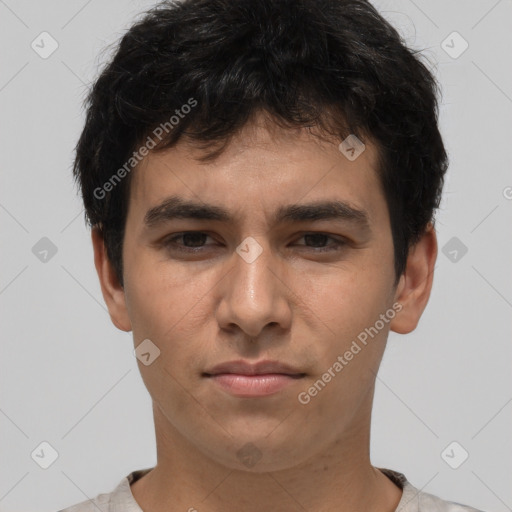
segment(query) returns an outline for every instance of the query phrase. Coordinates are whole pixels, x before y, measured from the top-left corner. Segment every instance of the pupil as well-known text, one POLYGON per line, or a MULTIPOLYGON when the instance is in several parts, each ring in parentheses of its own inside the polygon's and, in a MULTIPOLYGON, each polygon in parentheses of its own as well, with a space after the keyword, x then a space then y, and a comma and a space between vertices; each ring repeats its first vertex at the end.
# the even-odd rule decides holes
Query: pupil
POLYGON ((314 242, 315 239, 318 243, 319 239, 320 239, 320 244, 317 244, 313 243, 314 246, 323 246, 324 244, 326 240, 327 236, 322 234, 308 234, 310 235, 305 235, 305 239, 307 243, 308 237, 310 241, 312 238, 314 242), (321 243, 323 241, 324 243, 321 243))
POLYGON ((202 245, 201 241, 204 243, 206 235, 202 233, 184 233, 183 238, 185 245, 191 245, 195 247, 200 246, 202 245), (194 241, 197 242, 199 241, 199 243, 194 244, 194 241), (191 241, 191 244, 187 243, 191 241))

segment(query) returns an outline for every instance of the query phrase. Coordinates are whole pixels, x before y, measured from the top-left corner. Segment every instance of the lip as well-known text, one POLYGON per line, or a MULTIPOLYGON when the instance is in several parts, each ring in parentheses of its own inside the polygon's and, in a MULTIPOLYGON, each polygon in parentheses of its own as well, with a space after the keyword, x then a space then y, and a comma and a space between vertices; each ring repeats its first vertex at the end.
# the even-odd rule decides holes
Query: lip
POLYGON ((215 366, 202 375, 210 379, 226 392, 234 396, 242 398, 250 398, 266 396, 274 394, 284 389, 306 375, 295 368, 277 361, 262 361, 252 364, 242 360, 238 360, 219 364, 215 366))
POLYGON ((209 376, 228 373, 250 376, 268 374, 279 374, 293 376, 302 376, 305 374, 296 368, 278 361, 266 360, 260 361, 256 363, 252 363, 242 360, 234 360, 236 361, 225 362, 217 365, 203 373, 209 376))
POLYGON ((221 387, 221 389, 234 396, 241 398, 250 398, 267 396, 277 393, 301 378, 283 374, 271 374, 249 375, 227 373, 213 375, 208 377, 214 382, 221 387))

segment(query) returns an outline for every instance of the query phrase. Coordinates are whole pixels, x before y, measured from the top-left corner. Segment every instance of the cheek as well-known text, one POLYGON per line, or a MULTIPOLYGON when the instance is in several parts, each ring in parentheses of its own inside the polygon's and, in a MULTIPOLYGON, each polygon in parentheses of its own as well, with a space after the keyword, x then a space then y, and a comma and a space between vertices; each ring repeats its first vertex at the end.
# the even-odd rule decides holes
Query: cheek
POLYGON ((336 336, 341 340, 346 340, 368 326, 373 324, 386 309, 390 285, 381 266, 374 269, 368 264, 359 269, 353 269, 323 276, 316 276, 304 283, 304 290, 307 290, 307 307, 314 313, 323 329, 332 337, 336 336))
MULTIPOLYGON (((195 278, 171 265, 155 264, 145 265, 141 264, 134 267, 139 270, 126 280, 126 301, 132 323, 133 338, 135 347, 146 339, 151 340, 161 352, 153 365, 145 366, 139 362, 139 369, 148 389, 154 390, 157 397, 160 389, 167 389, 170 394, 179 395, 179 383, 185 383, 198 377, 200 368, 204 368, 204 358, 207 353, 207 344, 215 335, 213 317, 212 294, 208 293, 212 286, 211 279, 205 274, 197 274, 195 278)), ((180 401, 181 397, 175 396, 176 400, 180 401)))
POLYGON ((190 398, 183 391, 183 386, 188 387, 187 379, 194 377, 194 357, 197 357, 197 343, 194 347, 190 329, 191 324, 197 326, 193 319, 198 315, 196 309, 201 307, 200 300, 201 292, 181 278, 179 272, 162 273, 157 266, 145 266, 139 265, 137 274, 126 280, 127 305, 132 323, 134 346, 138 345, 147 338, 158 347, 159 355, 151 364, 146 365, 138 361, 141 376, 152 398, 170 418, 180 414, 191 407, 190 398))
MULTIPOLYGON (((319 418, 327 419, 339 429, 349 422, 350 411, 355 413, 366 398, 372 387, 384 351, 390 323, 378 324, 380 329, 375 330, 375 324, 388 309, 385 298, 387 290, 384 286, 380 288, 359 286, 355 286, 355 282, 348 279, 335 286, 331 283, 328 293, 320 293, 313 302, 317 318, 315 331, 316 372, 308 383, 316 389, 309 388, 316 396, 312 398, 311 407, 317 411, 319 418)), ((302 390, 309 393, 308 388, 302 390)))
POLYGON ((388 302, 390 278, 384 274, 382 266, 374 267, 366 266, 363 271, 340 273, 335 280, 332 276, 320 286, 309 285, 315 291, 310 304, 317 318, 316 325, 321 332, 316 331, 316 338, 321 346, 317 353, 319 358, 317 366, 318 373, 313 380, 321 379, 324 372, 331 372, 325 378, 330 380, 320 394, 316 405, 321 409, 331 403, 345 410, 357 410, 357 404, 363 399, 373 382, 384 351, 389 330, 389 321, 382 323, 380 314, 386 314, 390 306, 388 302), (340 364, 339 355, 344 359, 340 364))
POLYGON ((128 312, 132 321, 132 326, 135 340, 153 336, 157 339, 171 333, 174 327, 179 327, 187 322, 189 316, 195 308, 200 307, 205 285, 204 280, 194 279, 176 265, 172 265, 168 262, 162 261, 162 256, 155 257, 155 253, 139 250, 137 256, 128 260, 126 265, 125 292, 128 312))

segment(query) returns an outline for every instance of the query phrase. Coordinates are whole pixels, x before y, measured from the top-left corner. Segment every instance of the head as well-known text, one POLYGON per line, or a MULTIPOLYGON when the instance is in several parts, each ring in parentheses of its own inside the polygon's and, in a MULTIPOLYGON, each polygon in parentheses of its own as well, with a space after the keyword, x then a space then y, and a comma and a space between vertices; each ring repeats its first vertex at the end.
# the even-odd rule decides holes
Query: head
POLYGON ((434 213, 440 202, 447 157, 437 125, 437 82, 424 64, 368 2, 360 0, 189 0, 161 4, 128 30, 89 94, 85 127, 77 145, 74 173, 82 191, 87 220, 92 227, 96 266, 112 320, 118 328, 133 332, 135 346, 148 338, 161 353, 150 365, 139 364, 160 421, 208 455, 240 468, 239 449, 253 445, 265 455, 254 469, 260 471, 299 464, 341 437, 357 436, 364 419, 369 419, 374 382, 390 329, 403 334, 414 330, 428 300, 437 248, 433 227, 434 213), (207 373, 215 364, 236 359, 283 361, 303 375, 278 393, 262 398, 233 397, 212 383, 207 373), (351 160, 340 142, 361 140, 365 150, 351 160), (305 449, 294 451, 298 442, 305 449))

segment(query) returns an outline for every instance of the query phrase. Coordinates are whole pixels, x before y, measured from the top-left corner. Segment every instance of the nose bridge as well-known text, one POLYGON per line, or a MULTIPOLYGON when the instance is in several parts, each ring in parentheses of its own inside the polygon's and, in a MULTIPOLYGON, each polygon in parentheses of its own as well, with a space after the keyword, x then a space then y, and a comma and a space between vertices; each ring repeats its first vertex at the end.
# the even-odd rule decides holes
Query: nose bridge
POLYGON ((261 240, 259 242, 254 238, 248 237, 237 247, 233 257, 233 263, 234 267, 225 285, 219 309, 219 321, 225 327, 230 324, 235 324, 249 335, 257 336, 265 326, 271 323, 283 324, 287 320, 285 298, 279 295, 280 291, 279 282, 270 270, 274 265, 272 252, 266 243, 261 240))
POLYGON ((251 310, 264 312, 262 311, 270 305, 268 303, 272 301, 274 288, 271 282, 272 274, 267 267, 271 266, 272 254, 269 247, 260 238, 260 243, 254 237, 248 237, 236 248, 235 263, 235 272, 232 291, 233 299, 251 310))

